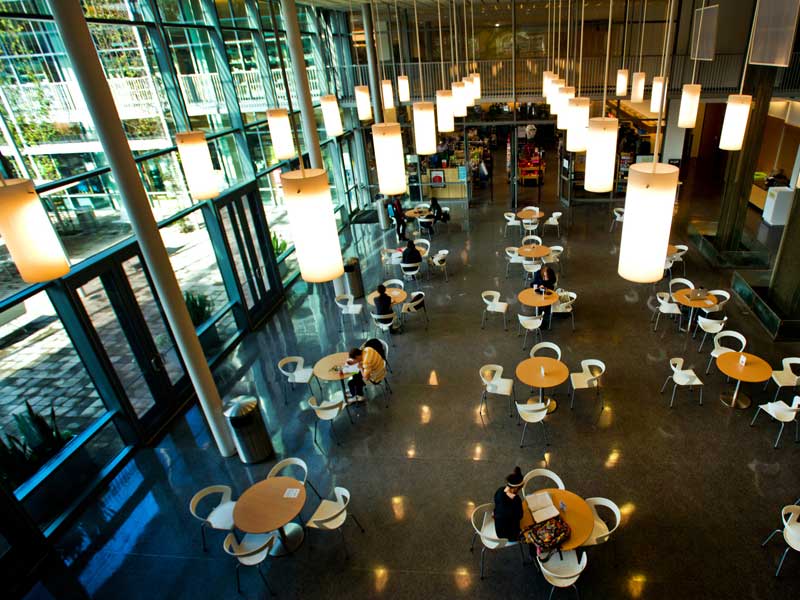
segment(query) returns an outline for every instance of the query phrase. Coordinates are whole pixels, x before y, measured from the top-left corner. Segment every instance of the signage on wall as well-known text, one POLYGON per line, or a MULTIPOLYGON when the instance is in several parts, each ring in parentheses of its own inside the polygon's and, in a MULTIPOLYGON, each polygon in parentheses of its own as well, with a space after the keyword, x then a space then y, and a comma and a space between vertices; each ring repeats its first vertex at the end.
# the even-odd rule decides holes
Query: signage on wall
POLYGON ((466 166, 459 166, 458 169, 458 179, 461 180, 466 180, 466 166))

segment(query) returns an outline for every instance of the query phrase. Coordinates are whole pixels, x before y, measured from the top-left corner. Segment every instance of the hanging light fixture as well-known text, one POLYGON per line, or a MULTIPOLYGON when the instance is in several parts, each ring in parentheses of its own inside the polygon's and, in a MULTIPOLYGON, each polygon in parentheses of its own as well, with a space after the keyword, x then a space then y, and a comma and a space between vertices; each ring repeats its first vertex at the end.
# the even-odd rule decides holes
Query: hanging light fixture
POLYGON ((413 114, 415 147, 417 155, 431 155, 437 152, 437 136, 434 103, 425 101, 424 81, 421 63, 421 51, 419 39, 419 32, 416 0, 414 0, 414 14, 416 25, 416 36, 419 72, 420 78, 420 93, 421 101, 413 103, 413 114))
MULTIPOLYGON (((584 189, 589 192, 600 193, 609 192, 613 189, 614 179, 614 169, 616 160, 618 127, 618 119, 603 116, 589 119, 587 135, 587 147, 584 189)), ((603 92, 602 113, 606 114, 606 104, 612 18, 613 0, 610 0, 607 35, 607 42, 605 66, 605 73, 603 81, 603 92)))
POLYGON ((382 80, 381 84, 383 105, 384 109, 393 109, 395 105, 394 100, 393 89, 391 80, 382 80))
POLYGON ((399 123, 382 123, 372 125, 372 131, 376 166, 380 193, 387 195, 397 195, 406 193, 407 187, 401 129, 399 123))
POLYGON ((13 261, 22 279, 27 283, 40 283, 56 279, 68 273, 70 267, 59 239, 36 192, 32 181, 25 179, 0 180, 0 234, 13 261))
POLYGON ((446 79, 444 61, 444 53, 443 38, 440 5, 440 0, 437 0, 437 13, 439 33, 440 57, 441 77, 442 89, 436 91, 436 104, 437 126, 438 131, 444 133, 454 131, 453 105, 453 97, 452 90, 446 88, 446 79))
POLYGON ((626 2, 625 21, 623 35, 623 45, 621 57, 621 68, 617 69, 616 80, 615 95, 618 97, 625 97, 627 94, 629 72, 626 67, 627 47, 628 35, 627 37, 630 2, 626 2))
POLYGON ((465 85, 462 81, 452 82, 453 110, 453 117, 466 117, 467 113, 467 104, 465 96, 466 92, 465 85))
POLYGON ((398 47, 400 55, 401 74, 397 79, 398 99, 400 103, 405 103, 410 101, 410 92, 409 79, 405 74, 404 67, 403 46, 400 39, 400 22, 398 14, 397 0, 394 1, 395 18, 395 22, 397 25, 398 43, 398 47))
POLYGON ((564 86, 559 89, 558 98, 559 105, 556 125, 558 129, 563 130, 568 129, 569 121, 571 113, 568 109, 569 107, 568 102, 575 97, 576 87, 568 86, 564 86))
POLYGON ((218 178, 213 166, 208 145, 203 131, 176 132, 176 143, 182 167, 184 172, 191 197, 196 201, 200 201, 218 197, 219 191, 218 178))
POLYGON ((552 49, 550 44, 551 40, 551 2, 547 2, 548 16, 547 26, 546 47, 546 61, 547 70, 543 71, 542 78, 542 95, 547 103, 547 101, 549 90, 548 88, 549 83, 552 78, 553 74, 551 70, 552 66, 552 49))
POLYGON ((297 155, 292 136, 292 129, 289 117, 289 113, 286 109, 278 108, 267 110, 267 114, 268 126, 275 156, 279 160, 292 159, 297 155))
POLYGON ((579 51, 577 97, 568 100, 566 109, 569 115, 567 130, 566 148, 568 152, 585 152, 587 148, 588 126, 591 103, 590 98, 580 96, 582 81, 582 65, 585 5, 585 0, 582 0, 581 15, 580 52, 579 51))
POLYGON ((660 112, 661 106, 661 101, 665 85, 665 78, 658 76, 653 78, 651 93, 650 112, 656 113, 660 112))
MULTIPOLYGON (((658 162, 661 129, 666 91, 664 86, 658 117, 653 162, 632 164, 629 170, 625 203, 625 214, 619 255, 618 272, 623 279, 639 283, 652 283, 662 279, 669 240, 674 205, 678 183, 679 170, 676 166, 658 162)), ((669 1, 667 16, 668 22, 663 49, 661 71, 662 75, 668 71, 668 43, 672 29, 674 0, 669 1)))
MULTIPOLYGON (((697 114, 701 92, 701 85, 695 83, 698 61, 696 57, 693 57, 692 79, 690 84, 683 84, 679 110, 678 128, 695 128, 697 114)), ((695 49, 699 47, 702 30, 705 5, 705 0, 703 1, 703 9, 701 9, 696 38, 694 41, 695 49)))
POLYGON ((633 73, 631 87, 631 102, 636 103, 640 103, 644 101, 644 95, 646 79, 646 74, 642 69, 642 58, 644 34, 646 22, 647 6, 647 0, 644 0, 643 5, 642 17, 640 24, 640 44, 639 53, 638 70, 633 73))
POLYGON ((337 99, 335 95, 325 95, 320 99, 324 125, 326 132, 329 137, 335 137, 343 134, 343 127, 337 99))
POLYGON ((355 86, 355 96, 358 118, 361 122, 373 119, 370 95, 368 86, 355 86))
POLYGON ((482 96, 480 73, 478 71, 477 62, 475 53, 476 43, 475 45, 474 22, 474 0, 470 3, 471 19, 471 38, 473 54, 473 72, 469 75, 472 82, 472 91, 473 99, 476 103, 482 96))
POLYGON ((564 79, 554 79, 551 83, 551 92, 549 97, 550 107, 550 113, 557 116, 560 109, 561 103, 560 90, 566 86, 566 83, 564 79))

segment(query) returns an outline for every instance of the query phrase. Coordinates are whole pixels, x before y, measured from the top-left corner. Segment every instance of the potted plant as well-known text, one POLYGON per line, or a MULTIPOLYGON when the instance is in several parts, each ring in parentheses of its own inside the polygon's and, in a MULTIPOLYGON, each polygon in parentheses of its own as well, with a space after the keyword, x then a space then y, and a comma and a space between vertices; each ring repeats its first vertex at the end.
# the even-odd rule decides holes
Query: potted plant
MULTIPOLYGON (((190 317, 196 329, 200 327, 204 324, 213 316, 214 306, 213 300, 206 293, 186 291, 184 297, 190 317)), ((204 330, 200 336, 200 340, 208 356, 215 354, 221 343, 218 331, 215 324, 211 324, 204 330)))
POLYGON ((271 240, 274 253, 276 259, 285 252, 288 247, 288 242, 281 236, 273 232, 271 235, 271 240))

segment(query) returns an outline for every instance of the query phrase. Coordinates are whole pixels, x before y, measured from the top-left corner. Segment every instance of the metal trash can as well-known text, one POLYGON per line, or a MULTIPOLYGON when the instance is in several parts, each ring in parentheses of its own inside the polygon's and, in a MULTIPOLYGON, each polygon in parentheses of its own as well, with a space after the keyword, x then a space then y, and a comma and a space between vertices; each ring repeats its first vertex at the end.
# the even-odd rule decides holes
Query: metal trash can
POLYGON ((344 274, 339 277, 333 280, 332 279, 332 283, 334 291, 334 295, 338 297, 339 296, 348 293, 347 291, 346 274, 344 274))
POLYGON ((391 198, 388 198, 382 194, 376 194, 373 204, 375 210, 376 210, 381 230, 389 230, 392 226, 391 220, 389 217, 387 209, 387 205, 391 202, 391 198))
POLYGON ((237 396, 225 407, 224 414, 227 419, 237 451, 242 462, 248 464, 260 462, 270 458, 274 452, 268 433, 262 419, 258 405, 258 401, 252 396, 237 396))
POLYGON ((346 293, 350 294, 355 298, 359 298, 364 296, 363 282, 359 259, 355 257, 350 257, 344 261, 344 272, 346 293))

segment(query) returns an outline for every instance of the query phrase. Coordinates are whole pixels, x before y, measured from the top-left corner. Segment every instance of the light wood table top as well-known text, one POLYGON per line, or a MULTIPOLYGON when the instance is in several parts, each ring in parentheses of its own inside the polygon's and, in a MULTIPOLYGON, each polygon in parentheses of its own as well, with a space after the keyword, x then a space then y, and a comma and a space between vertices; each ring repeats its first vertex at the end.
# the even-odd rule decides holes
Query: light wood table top
POLYGON ((427 209, 417 209, 416 208, 405 211, 405 214, 407 217, 414 218, 426 217, 431 214, 431 211, 427 209))
MULTIPOLYGON (((392 305, 398 304, 403 302, 407 299, 408 295, 406 291, 402 289, 398 288, 387 288, 386 293, 390 296, 392 301, 392 305)), ((374 301, 378 294, 377 290, 367 295, 367 302, 374 306, 374 301)))
POLYGON ((727 352, 716 358, 716 363, 721 372, 727 376, 745 382, 763 382, 771 378, 772 370, 769 364, 764 360, 750 353, 736 352, 727 352), (740 365, 739 361, 741 356, 746 356, 746 362, 744 366, 740 365))
POLYGON ((349 352, 338 352, 322 358, 316 362, 313 369, 313 373, 318 379, 329 381, 339 381, 350 378, 352 374, 342 372, 334 369, 334 367, 340 367, 345 364, 349 357, 349 352))
POLYGON ((544 212, 540 211, 536 212, 529 208, 523 209, 516 213, 516 216, 521 219, 539 219, 544 217, 544 212))
POLYGON ((522 246, 518 248, 518 255, 527 258, 541 258, 550 254, 551 250, 548 246, 535 244, 527 244, 529 245, 522 246))
MULTIPOLYGON (((549 488, 530 493, 545 492, 549 493, 562 518, 570 527, 570 535, 561 546, 561 550, 572 550, 579 547, 589 539, 594 526, 594 514, 587 502, 575 493, 565 490, 549 488), (559 504, 563 501, 566 506, 566 510, 562 511, 559 504)), ((527 502, 523 502, 524 507, 523 516, 520 522, 521 530, 530 526, 534 523, 532 515, 527 502)))
POLYGON ((534 357, 521 361, 516 368, 516 377, 525 384, 537 388, 548 388, 557 386, 563 383, 569 376, 569 371, 567 366, 562 362, 554 358, 548 357, 534 357), (543 377, 541 369, 544 366, 544 375, 543 377))
POLYGON ((667 250, 667 257, 672 256, 678 253, 678 251, 677 247, 671 244, 669 244, 667 250))
POLYGON ((517 297, 519 302, 527 306, 535 307, 537 308, 549 306, 556 303, 559 298, 558 294, 554 291, 547 289, 545 294, 532 288, 527 288, 519 293, 517 297))
POLYGON ((306 493, 304 485, 296 479, 289 477, 272 477, 255 484, 245 491, 235 504, 233 515, 235 528, 247 533, 266 533, 280 528, 286 525, 299 514, 305 503, 306 493), (300 493, 294 498, 284 498, 284 493, 291 488, 297 489, 300 493))
POLYGON ((673 299, 678 303, 691 308, 707 308, 718 304, 718 300, 717 297, 710 293, 705 297, 698 300, 690 300, 688 294, 694 290, 690 288, 685 288, 680 290, 679 290, 672 295, 673 299))

